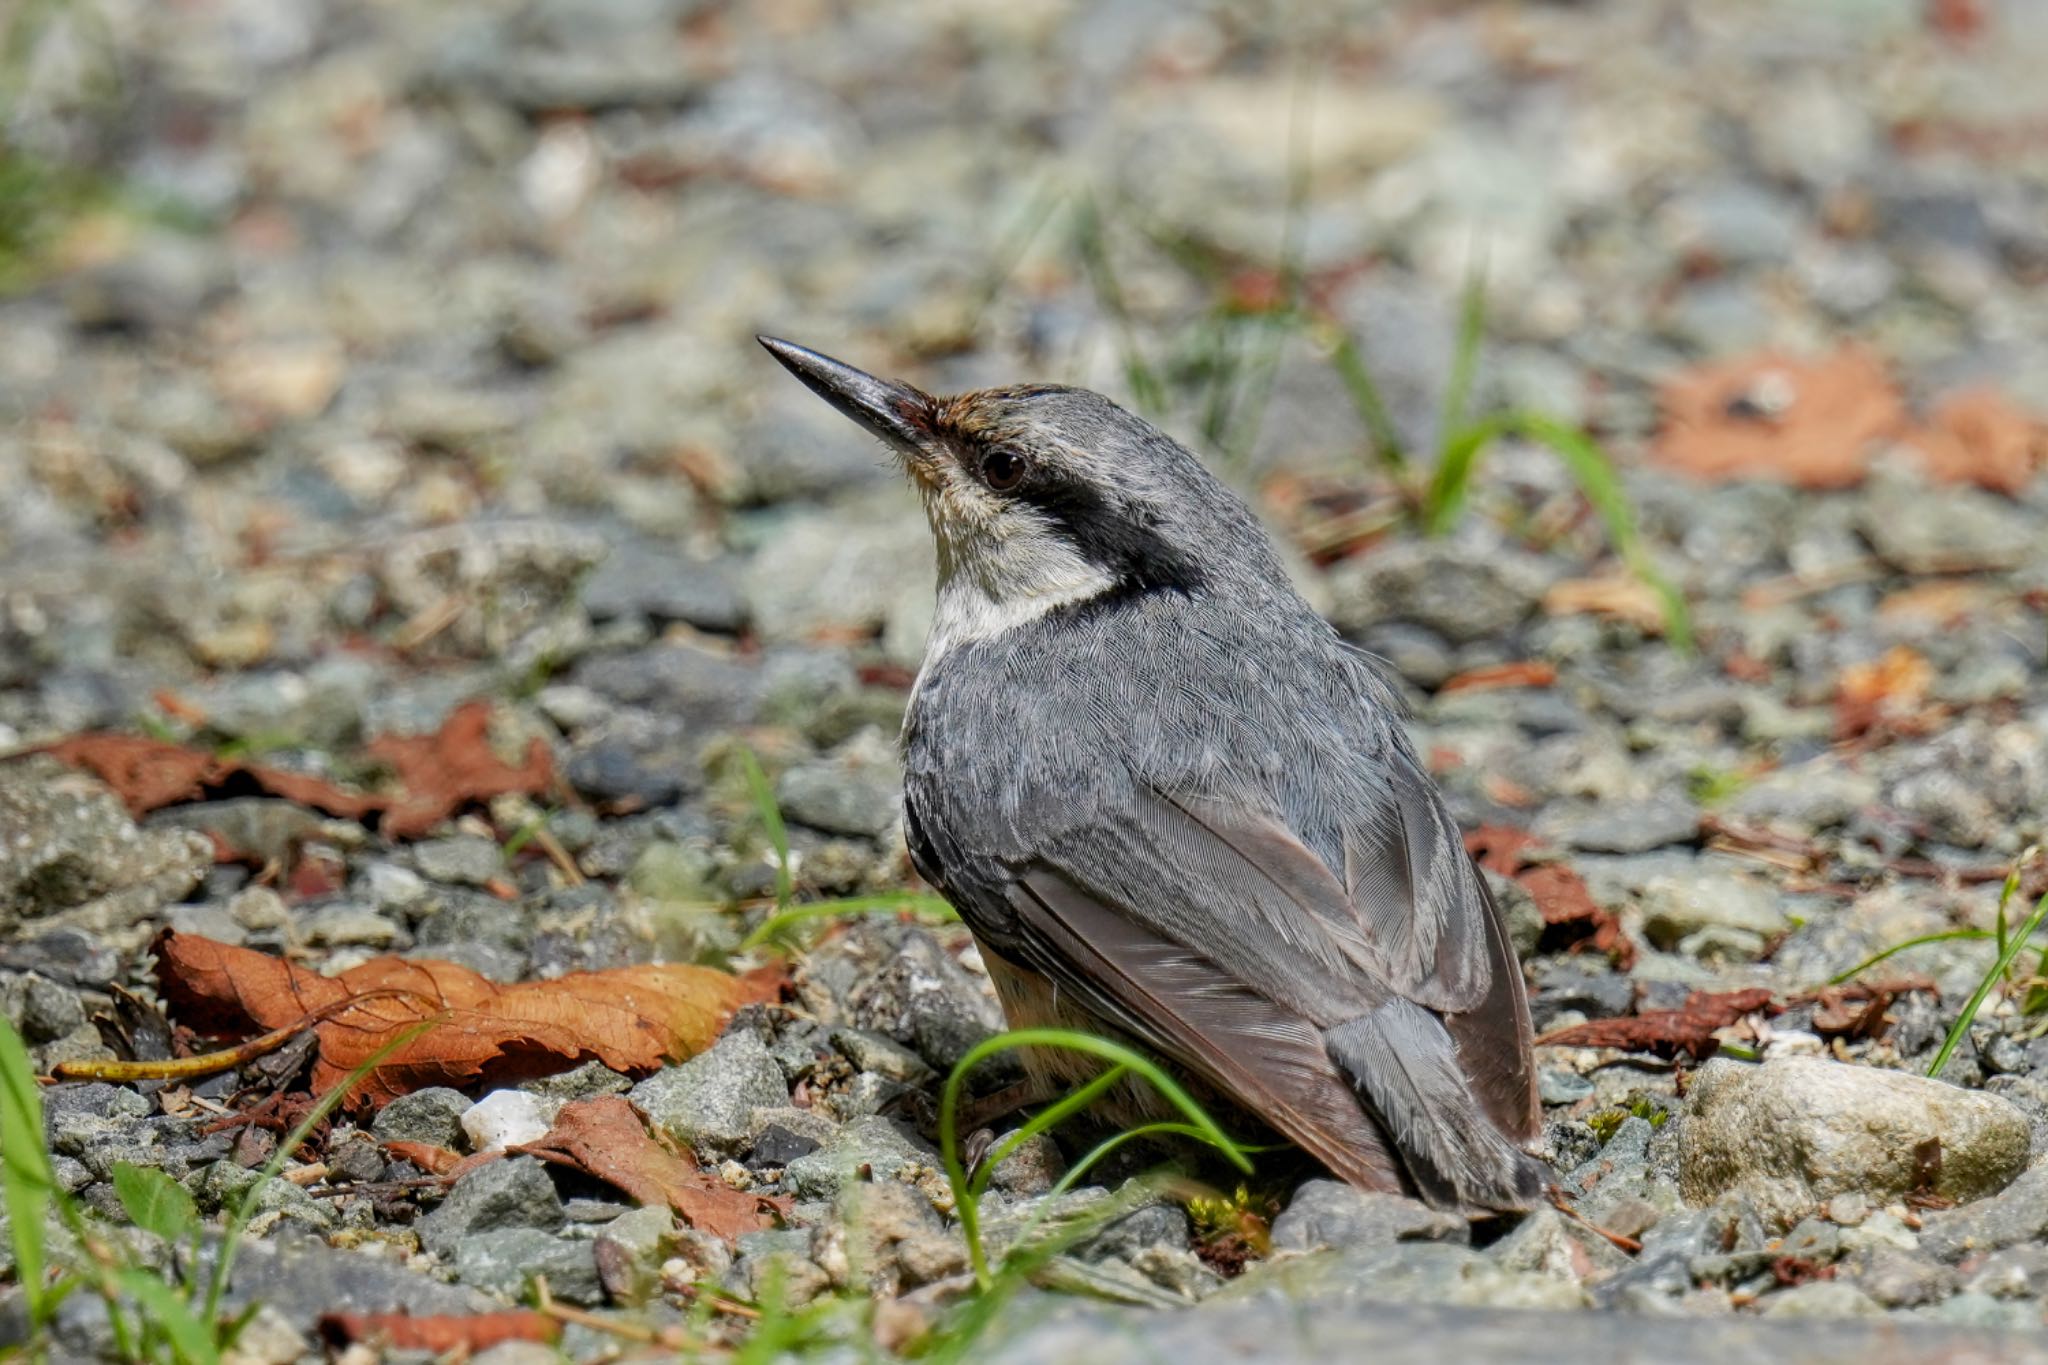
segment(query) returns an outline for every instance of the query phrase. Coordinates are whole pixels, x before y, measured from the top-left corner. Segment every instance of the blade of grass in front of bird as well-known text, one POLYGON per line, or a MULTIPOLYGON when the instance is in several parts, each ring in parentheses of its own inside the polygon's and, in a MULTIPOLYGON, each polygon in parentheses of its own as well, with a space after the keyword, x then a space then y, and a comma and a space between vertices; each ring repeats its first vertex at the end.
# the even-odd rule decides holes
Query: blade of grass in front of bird
POLYGON ((1128 1068, 1120 1065, 1112 1067, 1090 1080, 1087 1084, 1035 1115, 987 1154, 970 1178, 970 1186, 977 1197, 984 1193, 996 1169, 1013 1153, 1032 1138, 1056 1126, 1072 1115, 1085 1109, 1128 1074, 1128 1068))
POLYGON ((1183 1088, 1152 1060, 1119 1043, 1070 1030, 1034 1028, 1013 1030, 983 1041, 965 1054, 949 1074, 942 1089, 939 1120, 942 1159, 962 1227, 977 1285, 986 1290, 990 1283, 990 1271, 980 1232, 979 1199, 961 1162, 957 1112, 966 1079, 976 1066, 993 1055, 1024 1047, 1050 1047, 1079 1052, 1128 1069, 1141 1077, 1200 1131, 1200 1138, 1249 1174, 1252 1167, 1248 1156, 1183 1088))
POLYGON ((757 757, 750 749, 739 748, 739 757, 757 812, 777 859, 776 903, 779 908, 787 908, 793 896, 793 874, 788 833, 773 789, 757 757))

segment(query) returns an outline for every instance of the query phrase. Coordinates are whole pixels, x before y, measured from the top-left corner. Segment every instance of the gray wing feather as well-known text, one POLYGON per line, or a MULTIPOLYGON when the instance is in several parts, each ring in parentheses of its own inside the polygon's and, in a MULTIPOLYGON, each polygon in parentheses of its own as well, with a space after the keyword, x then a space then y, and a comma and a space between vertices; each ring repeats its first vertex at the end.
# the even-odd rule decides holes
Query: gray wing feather
POLYGON ((1402 1169, 1330 1055, 1319 1028, 1264 997, 1199 954, 1152 934, 1048 868, 1034 868, 1014 883, 1010 904, 1029 927, 1030 963, 1086 1003, 1095 1013, 1208 1079, 1355 1185, 1392 1191, 1402 1189, 1402 1169))

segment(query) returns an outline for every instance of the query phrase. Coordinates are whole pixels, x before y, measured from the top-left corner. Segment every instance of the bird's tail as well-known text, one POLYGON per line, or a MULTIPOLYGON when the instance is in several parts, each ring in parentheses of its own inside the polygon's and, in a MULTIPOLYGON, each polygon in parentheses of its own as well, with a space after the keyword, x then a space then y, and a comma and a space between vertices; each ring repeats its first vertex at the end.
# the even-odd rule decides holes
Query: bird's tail
POLYGON ((1540 1202, 1552 1175, 1545 1165, 1513 1144, 1479 1106, 1459 1061, 1453 1039, 1436 1014, 1406 999, 1394 998, 1366 1014, 1325 1031, 1324 1042, 1330 1056, 1386 1130, 1420 1196, 1435 1206, 1508 1211, 1527 1209, 1540 1202))

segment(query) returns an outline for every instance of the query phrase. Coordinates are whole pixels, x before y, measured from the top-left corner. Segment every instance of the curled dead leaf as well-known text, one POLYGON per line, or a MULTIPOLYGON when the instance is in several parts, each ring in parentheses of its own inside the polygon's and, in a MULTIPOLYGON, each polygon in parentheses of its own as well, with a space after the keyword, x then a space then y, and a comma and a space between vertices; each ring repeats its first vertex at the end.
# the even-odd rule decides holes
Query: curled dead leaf
POLYGON ((330 978, 259 952, 168 930, 154 942, 159 990, 173 1015, 203 1035, 224 1037, 283 1027, 312 1015, 318 1050, 311 1081, 316 1092, 325 1092, 393 1041, 421 1029, 372 1068, 348 1099, 353 1108, 374 1108, 402 1094, 433 1085, 507 1084, 559 1072, 593 1059, 627 1074, 646 1073, 666 1061, 684 1059, 710 1045, 739 1005, 774 998, 780 987, 779 969, 738 976, 691 965, 660 964, 572 974, 551 980, 501 985, 453 962, 379 957, 330 978))
POLYGON ((1630 1017, 1594 1020, 1548 1033, 1536 1040, 1539 1045, 1606 1047, 1632 1051, 1649 1051, 1668 1057, 1684 1054, 1702 1060, 1719 1048, 1715 1031, 1732 1025, 1746 1015, 1770 1008, 1774 997, 1767 988, 1752 988, 1720 993, 1693 991, 1679 1009, 1646 1012, 1630 1017))
POLYGON ((547 1135, 517 1150, 555 1163, 569 1165, 619 1189, 643 1205, 666 1205, 692 1227, 731 1242, 746 1233, 774 1226, 778 1216, 786 1218, 791 1210, 787 1197, 760 1195, 732 1188, 714 1173, 704 1172, 690 1156, 661 1146, 648 1132, 640 1116, 625 1098, 614 1094, 565 1104, 547 1135))

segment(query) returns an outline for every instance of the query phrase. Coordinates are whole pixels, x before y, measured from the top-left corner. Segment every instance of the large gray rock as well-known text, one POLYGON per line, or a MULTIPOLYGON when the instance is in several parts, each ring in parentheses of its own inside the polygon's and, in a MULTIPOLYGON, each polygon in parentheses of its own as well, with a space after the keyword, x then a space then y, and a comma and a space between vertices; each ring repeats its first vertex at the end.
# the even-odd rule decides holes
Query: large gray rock
POLYGON ((1311 1251, 1323 1248, 1347 1250, 1391 1245, 1403 1241, 1470 1242, 1469 1222, 1461 1216, 1431 1208, 1416 1200, 1389 1193, 1361 1191, 1340 1182, 1313 1179, 1303 1184, 1272 1225, 1271 1240, 1274 1251, 1311 1251))
POLYGON ((1396 539, 1368 554, 1343 561, 1330 573, 1331 620, 1348 635, 1386 622, 1403 622, 1427 628, 1456 643, 1496 638, 1508 634, 1534 613, 1543 594, 1560 575, 1555 563, 1503 546, 1482 546, 1459 541, 1396 539))
POLYGON ((0 764, 0 907, 0 930, 26 919, 42 919, 96 933, 124 929, 191 891, 213 864, 213 845, 197 831, 174 829, 140 830, 113 794, 95 780, 41 756, 0 764))
POLYGON ((1981 1198, 2007 1187, 2026 1165, 2031 1126, 2015 1105, 1992 1094, 1968 1091, 1912 1074, 1853 1066, 1819 1058, 1791 1056, 1756 1067, 1716 1058, 1700 1070, 1691 1087, 1679 1140, 1680 1186, 1688 1201, 1701 1205, 1732 1189, 1746 1196, 1766 1218, 1785 1228, 1836 1194, 1862 1193, 1883 1201, 1912 1193, 1922 1182, 1922 1144, 1939 1141, 1941 1154, 1932 1192, 1961 1202, 1981 1198))
POLYGON ((711 1049, 678 1066, 665 1068, 637 1084, 630 1093, 631 1101, 656 1127, 673 1138, 721 1156, 734 1154, 751 1134, 753 1113, 758 1109, 786 1106, 790 1096, 781 1068, 756 1033, 744 1028, 727 1031, 711 1049))
POLYGON ((480 1235, 517 1228, 536 1229, 549 1234, 561 1229, 566 1220, 561 1200, 543 1164, 532 1157, 518 1157, 482 1165, 460 1178, 441 1205, 419 1221, 417 1228, 423 1247, 446 1258, 453 1258, 465 1242, 480 1235))

